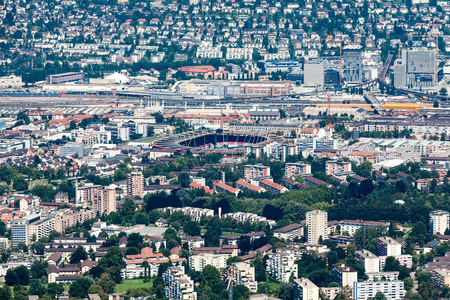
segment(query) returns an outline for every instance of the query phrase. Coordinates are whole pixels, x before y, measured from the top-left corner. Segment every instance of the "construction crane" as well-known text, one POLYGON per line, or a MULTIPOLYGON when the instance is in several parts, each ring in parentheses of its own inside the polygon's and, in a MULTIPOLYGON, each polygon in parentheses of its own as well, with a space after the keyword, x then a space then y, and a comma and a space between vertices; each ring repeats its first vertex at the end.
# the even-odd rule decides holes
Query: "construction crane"
POLYGON ((328 102, 328 115, 331 116, 331 99, 330 101, 331 97, 331 93, 329 93, 328 96, 327 100, 328 102))

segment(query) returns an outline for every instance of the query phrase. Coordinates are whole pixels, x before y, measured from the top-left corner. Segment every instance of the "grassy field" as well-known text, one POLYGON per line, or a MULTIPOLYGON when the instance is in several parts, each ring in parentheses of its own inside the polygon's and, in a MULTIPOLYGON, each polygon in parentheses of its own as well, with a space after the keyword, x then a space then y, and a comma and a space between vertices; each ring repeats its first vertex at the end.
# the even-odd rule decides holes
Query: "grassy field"
POLYGON ((145 283, 144 284, 143 279, 125 279, 127 280, 123 280, 123 282, 117 285, 116 284, 115 291, 117 293, 122 293, 128 291, 129 289, 144 288, 148 288, 152 286, 152 280, 150 280, 150 282, 145 283))
POLYGON ((154 138, 143 141, 141 142, 146 143, 151 143, 155 141, 160 139, 159 135, 158 137, 154 137, 154 138))

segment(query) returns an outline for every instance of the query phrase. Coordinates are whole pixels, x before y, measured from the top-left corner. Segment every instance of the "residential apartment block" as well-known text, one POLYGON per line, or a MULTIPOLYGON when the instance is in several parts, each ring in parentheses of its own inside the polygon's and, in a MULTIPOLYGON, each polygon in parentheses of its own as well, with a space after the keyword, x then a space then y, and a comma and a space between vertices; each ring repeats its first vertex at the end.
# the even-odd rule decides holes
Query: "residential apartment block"
POLYGON ((284 282, 288 282, 291 277, 297 278, 298 270, 298 266, 295 262, 296 258, 293 254, 280 254, 269 254, 269 258, 267 261, 266 271, 273 277, 276 279, 284 282))
POLYGON ((334 175, 340 173, 352 172, 351 164, 350 162, 340 161, 326 161, 325 164, 325 170, 327 175, 334 175))
POLYGON ((242 262, 237 262, 231 264, 225 271, 222 277, 226 284, 230 279, 234 286, 239 285, 243 285, 248 288, 251 293, 257 293, 257 283, 255 280, 255 268, 248 263, 242 262))
POLYGON ((272 193, 277 194, 287 192, 288 190, 287 188, 268 179, 260 179, 259 181, 259 185, 266 190, 272 193))
POLYGON ((308 244, 313 245, 318 244, 320 237, 324 240, 328 238, 328 227, 327 229, 328 217, 327 212, 317 210, 306 213, 306 221, 308 233, 308 244))
POLYGON ((444 234, 447 228, 448 229, 449 228, 450 220, 450 216, 449 212, 444 211, 440 210, 437 210, 430 213, 430 228, 431 234, 444 234))
POLYGON ((369 298, 374 298, 378 292, 382 292, 388 300, 398 300, 403 298, 405 293, 404 289, 404 285, 402 281, 378 281, 374 282, 368 281, 363 282, 353 282, 353 299, 358 300, 365 300, 369 298))
POLYGON ((201 218, 205 216, 210 216, 210 217, 214 216, 214 210, 201 208, 191 207, 186 206, 181 208, 173 207, 160 208, 159 210, 163 211, 167 211, 171 213, 176 212, 181 212, 185 214, 190 216, 192 220, 196 222, 200 222, 201 218))
POLYGON ((358 281, 358 275, 355 269, 346 264, 334 264, 332 268, 333 281, 337 282, 339 284, 343 287, 347 287, 345 286, 352 287, 353 283, 358 281))
POLYGON ((190 269, 192 269, 196 271, 202 272, 205 266, 210 265, 211 265, 218 269, 224 268, 228 267, 226 261, 228 257, 227 255, 221 254, 201 253, 203 254, 194 255, 189 257, 189 265, 190 269))
POLYGON ((184 267, 180 266, 181 267, 169 267, 163 275, 163 279, 166 286, 164 290, 165 295, 168 299, 181 300, 197 299, 197 294, 194 290, 194 281, 190 277, 185 274, 184 267))
POLYGON ((319 288, 307 278, 301 278, 299 279, 294 279, 293 282, 293 300, 319 300, 319 288))
POLYGON ((130 197, 143 197, 143 192, 142 194, 144 183, 143 185, 143 180, 144 178, 141 172, 132 172, 129 174, 127 174, 127 196, 130 197))
POLYGON ((355 253, 355 257, 356 263, 364 265, 365 271, 371 273, 380 271, 380 259, 376 255, 371 252, 367 250, 363 249, 364 250, 356 251, 355 253))
POLYGON ((304 228, 302 225, 295 223, 288 225, 274 230, 274 236, 280 239, 289 240, 293 240, 295 237, 300 238, 304 235, 304 228))
POLYGON ((244 166, 244 176, 246 181, 248 181, 252 179, 261 178, 266 178, 270 177, 270 167, 261 165, 248 165, 244 166))
POLYGON ((402 254, 401 251, 402 247, 400 243, 389 237, 379 237, 377 241, 377 255, 380 256, 398 256, 402 254))
POLYGON ((298 162, 296 163, 286 163, 285 166, 285 176, 290 178, 295 176, 300 175, 311 174, 311 165, 298 162))

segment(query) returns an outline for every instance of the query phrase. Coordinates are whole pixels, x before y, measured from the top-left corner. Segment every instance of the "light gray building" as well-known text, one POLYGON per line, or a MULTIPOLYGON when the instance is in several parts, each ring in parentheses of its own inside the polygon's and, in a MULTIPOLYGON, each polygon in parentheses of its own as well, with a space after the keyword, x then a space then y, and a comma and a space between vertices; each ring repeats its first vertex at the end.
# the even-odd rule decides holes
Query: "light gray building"
POLYGON ((313 86, 318 85, 324 85, 325 64, 323 63, 305 63, 304 66, 304 84, 313 86))
POLYGON ((89 145, 85 145, 80 143, 68 143, 60 147, 60 156, 65 157, 72 156, 76 154, 79 156, 77 157, 83 157, 89 154, 91 149, 89 145))
POLYGON ((361 48, 353 47, 343 48, 343 73, 342 75, 345 82, 350 83, 361 83, 363 78, 363 70, 362 55, 361 48))
POLYGON ((395 87, 407 87, 411 88, 418 87, 433 87, 436 83, 437 68, 436 61, 436 51, 423 48, 418 49, 403 49, 402 52, 401 59, 396 59, 394 66, 394 83, 395 87))

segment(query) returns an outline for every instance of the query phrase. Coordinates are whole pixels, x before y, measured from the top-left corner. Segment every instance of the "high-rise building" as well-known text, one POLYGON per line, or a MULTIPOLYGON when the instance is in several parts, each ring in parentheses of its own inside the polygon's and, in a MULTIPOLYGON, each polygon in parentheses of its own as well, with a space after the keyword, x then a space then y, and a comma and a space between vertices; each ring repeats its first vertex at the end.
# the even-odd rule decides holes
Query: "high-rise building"
POLYGON ((356 47, 348 46, 343 49, 343 77, 344 81, 348 83, 362 83, 363 73, 362 52, 360 47, 356 47))
POLYGON ((30 225, 34 222, 38 221, 40 218, 40 216, 36 214, 31 214, 33 215, 27 215, 21 218, 18 218, 14 219, 11 225, 11 230, 12 246, 16 246, 20 243, 25 243, 23 244, 29 245, 31 237, 29 229, 30 225))
POLYGON ((305 278, 302 278, 298 279, 294 279, 293 282, 293 300, 318 300, 319 298, 319 288, 312 282, 309 279, 305 278))
POLYGON ((449 212, 444 211, 440 210, 437 210, 430 213, 430 230, 432 235, 437 234, 444 234, 447 228, 448 229, 449 228, 450 216, 449 212))
POLYGON ((436 59, 436 51, 423 48, 418 49, 402 49, 401 58, 396 60, 394 66, 394 87, 408 87, 412 88, 417 87, 433 87, 436 83, 437 70, 436 59))
POLYGON ((377 241, 377 255, 380 256, 398 256, 402 254, 401 249, 402 247, 400 243, 389 237, 379 237, 377 241))
POLYGON ((104 214, 109 214, 116 211, 116 193, 115 189, 103 188, 102 189, 98 189, 94 190, 93 195, 93 209, 101 215, 104 214))
POLYGON ((141 172, 133 172, 127 175, 127 195, 130 197, 141 197, 142 199, 143 181, 143 176, 141 172))
POLYGON ((306 219, 308 234, 308 244, 317 245, 321 236, 323 240, 327 239, 328 234, 327 233, 328 230, 327 225, 328 221, 327 212, 317 210, 306 213, 306 219))
POLYGON ((325 64, 323 63, 305 63, 304 66, 304 84, 309 86, 324 85, 325 64))
POLYGON ((118 138, 123 141, 127 141, 130 140, 130 128, 128 127, 122 127, 118 128, 118 138))

